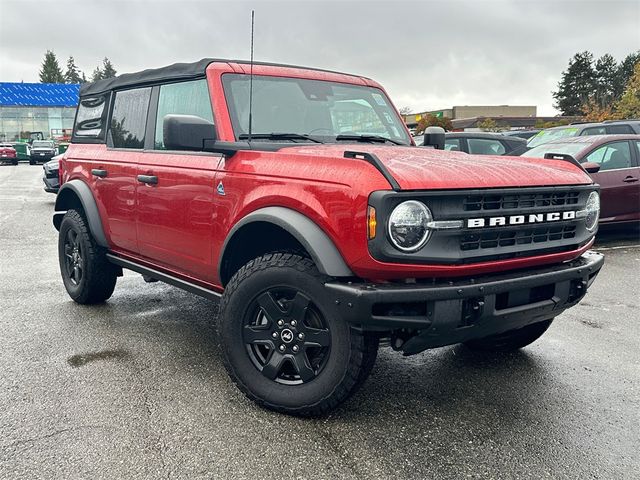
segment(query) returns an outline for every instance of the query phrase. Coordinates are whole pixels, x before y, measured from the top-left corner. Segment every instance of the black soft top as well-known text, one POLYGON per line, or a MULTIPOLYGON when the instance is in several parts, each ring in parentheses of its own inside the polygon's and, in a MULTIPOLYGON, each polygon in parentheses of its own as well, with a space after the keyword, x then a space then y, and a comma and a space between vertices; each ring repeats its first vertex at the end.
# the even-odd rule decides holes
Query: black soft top
MULTIPOLYGON (((192 79, 204 77, 207 66, 211 63, 216 62, 244 64, 249 64, 250 62, 243 60, 234 60, 224 59, 206 58, 195 62, 189 63, 177 63, 164 67, 144 70, 139 72, 124 74, 116 77, 100 80, 95 82, 82 84, 80 91, 80 97, 86 97, 101 94, 110 91, 132 86, 142 86, 157 83, 163 81, 175 81, 192 79)), ((344 75, 350 75, 341 72, 291 65, 262 62, 254 62, 254 65, 278 66, 284 67, 301 68, 309 70, 317 70, 332 73, 338 73, 344 75)))

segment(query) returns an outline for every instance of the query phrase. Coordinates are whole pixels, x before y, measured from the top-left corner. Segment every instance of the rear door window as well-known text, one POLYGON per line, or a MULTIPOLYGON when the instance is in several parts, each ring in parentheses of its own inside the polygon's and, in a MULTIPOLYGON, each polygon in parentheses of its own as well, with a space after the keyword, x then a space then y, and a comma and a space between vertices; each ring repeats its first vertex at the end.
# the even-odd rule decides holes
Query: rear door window
POLYGON ((606 132, 606 129, 603 125, 602 127, 594 127, 586 128, 581 132, 580 136, 595 135, 604 135, 608 132, 606 132))
POLYGON ((470 154, 491 155, 503 155, 506 151, 503 144, 497 140, 488 139, 468 138, 467 141, 470 154))
POLYGON ((193 81, 162 85, 160 88, 156 121, 154 145, 154 149, 165 149, 163 141, 163 124, 165 116, 171 114, 194 115, 213 123, 213 116, 207 84, 205 79, 193 81))
POLYGON ((632 134, 634 133, 632 128, 628 125, 610 125, 606 127, 606 129, 608 134, 632 134))
POLYGON ((586 156, 585 161, 590 162, 597 163, 601 166, 600 171, 613 170, 632 167, 633 166, 630 146, 628 141, 621 141, 606 144, 598 148, 590 154, 586 156))
POLYGON ((449 139, 445 139, 445 144, 444 149, 448 151, 462 151, 462 149, 460 143, 460 139, 451 138, 449 139))
POLYGON ((110 134, 113 147, 120 148, 142 149, 144 146, 145 132, 147 112, 149 107, 151 87, 142 88, 116 92, 113 111, 110 124, 110 134))

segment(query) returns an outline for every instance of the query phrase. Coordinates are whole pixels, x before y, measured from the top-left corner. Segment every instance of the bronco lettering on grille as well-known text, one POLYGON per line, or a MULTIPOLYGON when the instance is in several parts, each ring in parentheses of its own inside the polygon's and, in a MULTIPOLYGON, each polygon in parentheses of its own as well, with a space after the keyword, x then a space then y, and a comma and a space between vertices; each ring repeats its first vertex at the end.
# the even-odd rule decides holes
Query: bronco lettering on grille
POLYGON ((499 226, 531 224, 535 223, 552 222, 564 220, 571 220, 576 218, 576 211, 566 211, 564 212, 549 212, 545 213, 529 214, 506 216, 499 216, 484 218, 471 218, 467 220, 467 228, 495 227, 499 226))

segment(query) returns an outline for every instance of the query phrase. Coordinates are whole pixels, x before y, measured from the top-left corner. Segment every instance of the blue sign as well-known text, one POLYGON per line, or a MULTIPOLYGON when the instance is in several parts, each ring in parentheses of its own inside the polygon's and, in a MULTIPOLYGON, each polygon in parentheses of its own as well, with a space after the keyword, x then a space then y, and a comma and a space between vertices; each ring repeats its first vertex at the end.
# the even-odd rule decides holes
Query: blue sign
POLYGON ((80 84, 62 84, 40 83, 16 83, 0 82, 0 106, 23 106, 46 107, 74 107, 78 105, 80 84))

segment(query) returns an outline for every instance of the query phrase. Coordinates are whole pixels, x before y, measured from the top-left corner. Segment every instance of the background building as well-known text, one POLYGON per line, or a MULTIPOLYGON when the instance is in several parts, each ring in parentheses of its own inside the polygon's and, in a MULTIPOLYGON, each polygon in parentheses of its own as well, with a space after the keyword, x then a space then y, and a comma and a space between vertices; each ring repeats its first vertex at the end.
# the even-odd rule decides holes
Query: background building
POLYGON ((448 109, 435 110, 403 115, 405 122, 409 128, 414 128, 422 117, 428 114, 434 115, 439 118, 444 117, 454 120, 476 118, 492 118, 496 120, 501 117, 528 117, 532 118, 531 125, 535 124, 537 112, 537 106, 532 106, 490 105, 488 106, 454 106, 448 109))
POLYGON ((13 142, 23 140, 28 140, 32 133, 41 132, 44 138, 54 138, 60 140, 68 140, 73 126, 75 111, 78 101, 80 84, 15 83, 0 82, 0 141, 13 142))

